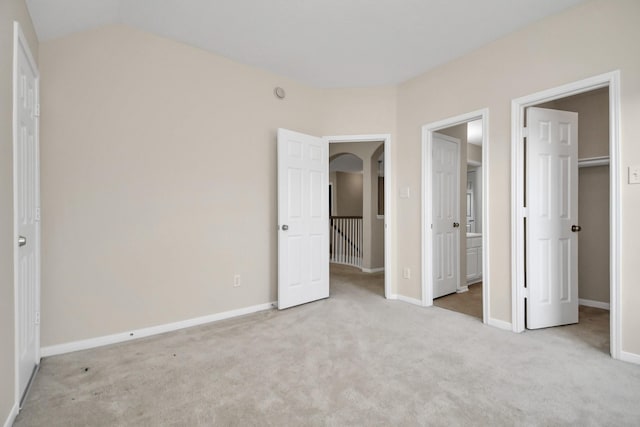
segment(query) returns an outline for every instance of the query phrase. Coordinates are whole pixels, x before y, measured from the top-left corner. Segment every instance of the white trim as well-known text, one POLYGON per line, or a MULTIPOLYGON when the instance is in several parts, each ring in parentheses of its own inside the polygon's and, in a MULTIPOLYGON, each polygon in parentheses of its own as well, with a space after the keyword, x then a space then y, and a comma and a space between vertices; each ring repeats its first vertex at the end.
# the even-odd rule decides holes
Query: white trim
POLYGON ((478 110, 422 126, 422 207, 421 222, 422 242, 422 306, 433 306, 433 281, 431 275, 426 273, 432 271, 432 240, 431 229, 426 225, 431 224, 432 205, 431 200, 431 164, 432 142, 433 133, 438 130, 468 122, 474 120, 481 119, 483 128, 482 143, 482 197, 483 201, 482 210, 482 225, 483 239, 482 243, 483 257, 483 278, 485 278, 483 286, 483 323, 489 324, 490 302, 490 287, 489 280, 490 276, 489 263, 490 255, 489 248, 490 234, 489 207, 490 203, 489 182, 489 172, 490 168, 489 155, 489 108, 478 110))
POLYGON ((99 347, 133 340, 174 331, 191 327, 228 319, 274 308, 278 302, 271 302, 209 315, 171 323, 104 336, 40 348, 42 357, 46 357, 99 347))
POLYGON ((579 299, 579 305, 596 308, 607 310, 610 310, 610 305, 609 303, 591 300, 585 299, 579 299))
POLYGON ((534 105, 606 87, 609 87, 609 111, 610 133, 609 137, 610 219, 610 351, 613 358, 621 359, 621 310, 620 299, 621 241, 620 148, 620 70, 603 74, 512 100, 511 133, 512 137, 511 210, 512 237, 511 248, 512 258, 511 262, 512 280, 512 323, 514 332, 522 332, 525 326, 524 299, 524 223, 523 219, 524 193, 524 165, 523 128, 525 108, 534 105))
POLYGON ((375 273, 384 272, 385 270, 384 266, 379 268, 371 268, 373 269, 365 268, 361 268, 361 271, 365 273, 375 273))
POLYGON ((414 305, 421 306, 423 306, 422 300, 414 298, 408 297, 398 294, 394 294, 388 299, 396 300, 414 305))
POLYGON ((640 355, 637 354, 624 351, 620 351, 620 355, 619 359, 625 362, 627 362, 640 365, 640 355))
POLYGON ((508 331, 512 331, 512 324, 509 322, 493 318, 489 318, 487 324, 494 327, 504 330, 508 331))
POLYGON ((4 424, 4 427, 9 427, 13 426, 14 423, 19 411, 18 409, 18 405, 16 402, 11 409, 6 420, 4 424))
MULTIPOLYGON (((39 109, 40 98, 39 91, 40 74, 25 36, 18 21, 13 22, 13 53, 12 108, 13 112, 12 119, 13 183, 13 233, 14 295, 14 403, 19 413, 21 397, 20 385, 19 346, 19 304, 18 297, 19 247, 16 243, 19 235, 18 212, 18 190, 17 186, 18 160, 17 154, 18 138, 18 114, 16 106, 18 102, 18 67, 19 51, 23 52, 35 75, 34 96, 35 108, 39 109)), ((40 287, 41 269, 40 265, 41 249, 41 222, 38 221, 36 227, 36 240, 35 244, 36 268, 36 312, 40 312, 40 287)), ((40 207, 40 172, 39 149, 39 113, 35 119, 35 128, 36 166, 34 172, 36 176, 36 208, 40 207)), ((37 362, 41 358, 40 349, 40 334, 41 324, 37 324, 35 331, 35 349, 37 362)))
MULTIPOLYGON (((334 261, 330 260, 329 262, 330 264, 343 265, 351 267, 362 270, 360 266, 358 265, 347 262, 334 261)), ((356 258, 361 262, 362 260, 362 258, 356 258)))
MULTIPOLYGON (((384 173, 385 177, 384 184, 385 201, 384 212, 384 240, 385 244, 384 251, 384 271, 391 272, 392 248, 391 224, 393 224, 392 217, 392 205, 393 201, 392 194, 392 188, 391 134, 368 134, 366 135, 346 135, 328 136, 322 137, 330 143, 367 142, 383 141, 384 145, 384 154, 385 158, 384 165, 385 170, 384 173)), ((392 286, 392 274, 385 274, 385 298, 389 299, 393 299, 391 294, 392 286)))

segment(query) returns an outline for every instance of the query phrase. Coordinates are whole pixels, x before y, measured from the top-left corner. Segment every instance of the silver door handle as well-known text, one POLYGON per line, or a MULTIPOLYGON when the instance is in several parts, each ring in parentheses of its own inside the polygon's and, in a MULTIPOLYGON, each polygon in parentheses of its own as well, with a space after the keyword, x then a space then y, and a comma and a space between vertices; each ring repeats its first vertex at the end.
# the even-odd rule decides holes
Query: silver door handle
POLYGON ((19 247, 26 245, 27 241, 26 237, 22 236, 19 236, 18 241, 19 247))
POLYGON ((287 231, 289 229, 288 225, 284 224, 286 225, 282 225, 282 229, 283 231, 287 231))
POLYGON ((577 225, 572 225, 571 230, 573 232, 580 232, 581 230, 581 226, 577 225))
POLYGON ((461 225, 457 222, 454 222, 453 225, 454 228, 457 228, 461 225))

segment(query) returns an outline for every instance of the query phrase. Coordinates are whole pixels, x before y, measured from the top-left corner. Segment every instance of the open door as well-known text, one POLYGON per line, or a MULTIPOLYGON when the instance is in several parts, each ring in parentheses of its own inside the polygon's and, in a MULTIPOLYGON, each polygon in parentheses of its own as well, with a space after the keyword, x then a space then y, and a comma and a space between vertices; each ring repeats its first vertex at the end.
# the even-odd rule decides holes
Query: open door
POLYGON ((459 152, 460 140, 441 134, 433 133, 432 179, 433 187, 433 225, 433 298, 437 298, 457 291, 459 284, 459 214, 459 198, 460 193, 459 182, 459 152))
POLYGON ((526 281, 528 292, 526 307, 527 311, 527 328, 532 329, 578 323, 578 232, 580 228, 578 222, 578 113, 530 107, 527 111, 526 170, 526 205, 528 213, 526 220, 526 281))
POLYGON ((14 255, 16 338, 17 352, 16 356, 18 392, 21 406, 29 386, 40 362, 40 197, 39 174, 39 74, 25 38, 18 24, 14 22, 14 48, 15 52, 14 75, 14 212, 15 251, 14 255))
POLYGON ((321 138, 303 134, 284 129, 278 129, 278 300, 278 308, 282 309, 329 297, 329 240, 328 201, 328 141, 321 138))

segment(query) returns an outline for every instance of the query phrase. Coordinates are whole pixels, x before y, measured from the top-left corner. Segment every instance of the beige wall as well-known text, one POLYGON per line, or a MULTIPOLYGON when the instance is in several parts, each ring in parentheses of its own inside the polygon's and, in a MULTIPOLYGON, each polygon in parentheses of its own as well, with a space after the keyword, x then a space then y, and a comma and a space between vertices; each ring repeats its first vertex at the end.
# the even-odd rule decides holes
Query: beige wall
POLYGON ((472 144, 468 144, 467 147, 467 159, 468 163, 469 161, 481 163, 482 161, 482 147, 477 145, 472 144))
POLYGON ((337 180, 337 176, 336 172, 331 172, 330 170, 329 175, 329 183, 332 184, 332 196, 331 194, 332 199, 331 203, 332 203, 330 214, 331 215, 337 215, 337 211, 336 200, 337 199, 336 194, 337 180))
POLYGON ((385 242, 384 223, 385 221, 384 216, 378 216, 378 200, 379 196, 378 187, 379 183, 378 174, 378 160, 380 156, 384 151, 384 143, 377 143, 378 147, 371 156, 370 161, 370 180, 371 196, 369 202, 369 209, 371 213, 371 259, 369 268, 374 269, 381 269, 385 267, 385 242))
POLYGON ((358 89, 325 91, 314 89, 188 46, 122 26, 110 26, 46 42, 41 45, 42 91, 43 271, 42 344, 46 346, 147 327, 274 301, 276 297, 276 128, 283 127, 315 135, 395 132, 395 88, 358 89), (285 101, 273 97, 273 87, 282 86, 288 91, 285 101), (241 274, 242 286, 233 288, 233 274, 241 274))
POLYGON ((337 184, 334 188, 336 198, 337 216, 362 216, 363 212, 363 173, 336 172, 337 184))
POLYGON ((39 44, 23 0, 2 0, 0 4, 0 342, 3 348, 0 352, 0 423, 4 423, 9 415, 14 402, 14 306, 13 253, 14 244, 13 225, 13 138, 12 130, 13 116, 13 21, 18 21, 28 42, 33 55, 37 61, 39 44))
MULTIPOLYGON (((622 350, 640 355, 640 336, 636 332, 640 327, 640 290, 633 255, 640 252, 640 229, 636 215, 640 207, 640 185, 627 185, 626 170, 629 165, 640 163, 640 130, 636 123, 640 113, 640 56, 634 54, 640 34, 637 18, 640 14, 640 2, 633 0, 588 2, 541 21, 416 78, 401 84, 398 89, 398 149, 395 160, 401 166, 396 177, 399 186, 409 186, 418 193, 420 188, 420 131, 422 125, 485 107, 490 108, 489 145, 482 148, 488 151, 489 178, 490 276, 484 279, 490 286, 489 318, 511 322, 510 220, 511 210, 511 171, 510 108, 512 99, 617 69, 621 71, 621 146, 622 170, 617 178, 621 185, 622 209, 622 269, 621 273, 622 311, 622 350)), ((418 299, 421 294, 421 277, 417 273, 409 281, 398 276, 404 266, 420 272, 420 196, 409 199, 398 199, 397 214, 397 266, 394 279, 401 294, 418 299)))
MULTIPOLYGON (((609 225, 609 167, 604 166, 593 168, 579 168, 579 222, 582 227, 579 237, 579 297, 585 299, 608 303, 610 299, 609 260, 610 253, 608 244, 610 240, 609 225)), ((609 102, 608 89, 604 88, 539 105, 542 107, 579 113, 579 158, 609 156, 609 102)))
POLYGON ((582 227, 579 237, 579 245, 578 249, 579 259, 578 275, 579 279, 579 298, 608 303, 610 299, 610 285, 609 242, 610 238, 609 227, 609 166, 583 168, 579 169, 579 222, 582 227))

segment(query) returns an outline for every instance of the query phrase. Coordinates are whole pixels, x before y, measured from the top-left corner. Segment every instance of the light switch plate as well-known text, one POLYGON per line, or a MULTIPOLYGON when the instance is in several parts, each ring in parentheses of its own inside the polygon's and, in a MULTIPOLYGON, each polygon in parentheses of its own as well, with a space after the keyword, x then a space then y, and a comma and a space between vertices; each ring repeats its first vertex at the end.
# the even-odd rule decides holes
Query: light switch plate
POLYGON ((400 189, 399 196, 401 198, 410 198, 410 187, 403 187, 400 189))
POLYGON ((629 166, 629 184, 640 184, 640 166, 629 166))

